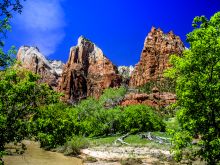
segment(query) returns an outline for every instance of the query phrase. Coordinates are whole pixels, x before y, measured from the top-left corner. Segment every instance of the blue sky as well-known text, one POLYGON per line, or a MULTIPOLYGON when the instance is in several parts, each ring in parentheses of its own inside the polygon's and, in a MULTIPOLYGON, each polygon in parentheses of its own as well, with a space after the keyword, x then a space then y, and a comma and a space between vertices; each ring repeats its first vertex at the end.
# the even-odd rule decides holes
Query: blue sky
POLYGON ((10 45, 14 45, 18 48, 22 45, 38 46, 43 53, 50 59, 62 60, 64 63, 68 59, 70 47, 76 45, 78 37, 82 35, 89 39, 101 48, 106 56, 116 65, 134 65, 139 61, 141 52, 145 38, 152 26, 159 27, 165 32, 174 31, 175 34, 179 35, 185 44, 186 34, 192 30, 191 24, 194 16, 206 15, 208 18, 218 11, 220 11, 220 0, 171 0, 167 1, 157 0, 75 0, 27 0, 23 3, 24 7, 22 15, 16 14, 12 21, 12 32, 8 33, 8 37, 6 41, 6 48, 10 45))

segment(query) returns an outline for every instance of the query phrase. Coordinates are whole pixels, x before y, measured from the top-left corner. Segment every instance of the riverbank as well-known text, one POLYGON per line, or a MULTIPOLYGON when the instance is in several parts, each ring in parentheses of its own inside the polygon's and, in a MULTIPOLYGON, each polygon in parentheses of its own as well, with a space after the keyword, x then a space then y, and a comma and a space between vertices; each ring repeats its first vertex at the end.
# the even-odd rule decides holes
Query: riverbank
POLYGON ((3 158, 5 165, 82 165, 83 163, 84 162, 80 159, 72 157, 65 156, 61 153, 59 153, 48 151, 43 150, 45 149, 40 148, 40 144, 36 142, 24 140, 23 142, 27 148, 27 150, 22 155, 4 156, 3 158))
MULTIPOLYGON (((3 161, 4 159, 5 165, 64 165, 83 165, 81 164, 88 165, 121 165, 128 164, 126 165, 140 164, 153 164, 157 163, 161 161, 166 162, 165 160, 169 159, 170 155, 169 151, 156 148, 151 148, 144 146, 138 146, 133 144, 129 146, 127 145, 123 145, 112 143, 119 137, 108 137, 106 138, 96 139, 90 147, 85 149, 81 149, 81 155, 77 158, 69 156, 64 156, 64 154, 56 152, 46 151, 44 149, 40 148, 40 144, 36 142, 26 140, 22 142, 27 148, 21 156, 17 154, 9 156, 4 156, 3 161), (97 143, 94 145, 95 141, 97 143)), ((165 164, 169 164, 168 162, 165 164)))
MULTIPOLYGON (((23 142, 27 148, 23 155, 4 156, 3 159, 6 165, 155 165, 159 164, 168 165, 178 164, 172 160, 172 156, 168 150, 166 150, 166 147, 155 147, 143 146, 143 144, 139 146, 135 145, 124 145, 112 144, 91 146, 88 148, 81 150, 81 155, 77 158, 69 156, 64 156, 64 154, 56 152, 46 151, 40 147, 39 143, 31 141, 23 141, 23 142)), ((198 165, 205 164, 200 161, 196 161, 198 162, 193 162, 193 164, 198 165)), ((188 164, 182 162, 180 164, 188 164)), ((101 139, 105 141, 107 139, 101 139)), ((109 136, 108 139, 109 142, 109 136)))
POLYGON ((100 164, 100 162, 107 165, 110 164, 114 164, 114 165, 118 164, 122 164, 123 161, 138 161, 140 162, 136 164, 151 164, 160 163, 162 162, 166 164, 170 164, 171 163, 167 160, 171 161, 171 155, 169 151, 158 149, 153 149, 146 147, 123 146, 119 147, 120 146, 113 146, 109 147, 105 146, 98 146, 100 147, 95 147, 81 150, 82 154, 84 154, 84 158, 85 160, 89 157, 90 159, 93 158, 92 161, 94 162, 87 162, 84 164, 89 165, 95 165, 100 164))

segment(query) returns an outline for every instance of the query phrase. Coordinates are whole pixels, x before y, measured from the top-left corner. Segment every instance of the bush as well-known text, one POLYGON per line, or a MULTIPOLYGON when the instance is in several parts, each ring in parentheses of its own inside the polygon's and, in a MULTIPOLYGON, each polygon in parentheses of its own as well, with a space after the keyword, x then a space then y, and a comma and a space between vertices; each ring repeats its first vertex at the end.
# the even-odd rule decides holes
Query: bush
POLYGON ((47 106, 41 107, 38 111, 38 113, 34 116, 33 121, 31 125, 32 130, 32 134, 36 136, 37 140, 39 140, 41 144, 41 147, 51 148, 55 148, 58 145, 62 145, 66 142, 67 138, 71 136, 75 129, 74 124, 69 117, 67 111, 66 106, 63 104, 59 103, 57 104, 52 104, 47 106))
POLYGON ((165 131, 165 125, 160 117, 155 112, 153 108, 147 106, 141 105, 133 105, 131 106, 125 107, 123 111, 123 115, 121 123, 123 129, 121 131, 136 133, 136 132, 155 131, 165 131))
POLYGON ((102 131, 103 125, 103 112, 104 110, 102 106, 98 101, 92 98, 88 98, 88 99, 82 101, 77 105, 73 108, 70 108, 69 111, 69 115, 72 116, 71 118, 73 122, 77 125, 77 129, 74 133, 77 135, 90 136, 97 136, 101 134, 102 134, 103 130, 102 131))
POLYGON ((103 106, 105 106, 107 108, 112 108, 118 105, 119 103, 124 97, 127 91, 128 90, 124 87, 119 87, 121 88, 111 88, 105 89, 103 93, 99 99, 99 103, 103 106))
POLYGON ((33 116, 36 112, 39 107, 53 103, 58 102, 59 94, 50 89, 48 85, 44 84, 38 84, 37 81, 39 77, 31 72, 24 69, 18 68, 14 66, 3 71, 0 71, 0 152, 4 150, 4 144, 13 141, 20 141, 25 138, 30 134, 28 126, 33 116))
MULTIPOLYGON (((62 104, 55 104, 41 107, 37 113, 33 118, 34 124, 32 124, 33 129, 33 133, 41 143, 41 147, 53 148, 66 143, 73 135, 87 137, 91 137, 106 136, 118 133, 132 132, 133 133, 137 132, 152 131, 163 131, 165 128, 164 124, 161 119, 151 107, 140 105, 136 105, 125 107, 117 107, 110 109, 106 109, 103 104, 105 100, 109 97, 113 99, 123 96, 121 95, 125 92, 123 88, 117 90, 115 97, 110 94, 113 89, 106 90, 100 100, 89 98, 83 100, 75 106, 69 106, 62 104)), ((74 142, 68 142, 68 145, 74 142)), ((73 149, 68 148, 69 151, 73 149)))
POLYGON ((136 105, 125 107, 116 107, 112 109, 106 109, 98 102, 100 101, 90 98, 82 101, 76 106, 71 108, 67 108, 68 115, 70 119, 74 126, 73 134, 77 135, 93 137, 101 136, 106 135, 104 136, 111 135, 117 133, 131 132, 133 133, 137 132, 150 131, 165 131, 165 125, 160 117, 156 113, 153 108, 142 105, 136 105))
POLYGON ((64 154, 67 155, 78 155, 80 154, 80 150, 88 147, 89 145, 89 144, 88 140, 80 136, 73 136, 70 141, 66 142, 64 146, 65 147, 64 154))

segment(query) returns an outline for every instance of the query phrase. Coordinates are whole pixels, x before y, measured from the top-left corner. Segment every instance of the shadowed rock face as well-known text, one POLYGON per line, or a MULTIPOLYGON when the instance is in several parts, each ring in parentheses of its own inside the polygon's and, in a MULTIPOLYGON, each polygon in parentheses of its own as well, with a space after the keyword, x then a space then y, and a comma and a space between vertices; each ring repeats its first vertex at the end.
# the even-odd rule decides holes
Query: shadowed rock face
POLYGON ((54 89, 57 90, 57 89, 62 72, 64 65, 61 61, 48 61, 40 52, 37 47, 22 46, 19 50, 17 55, 17 59, 20 63, 22 65, 20 66, 27 69, 33 72, 34 73, 39 74, 41 78, 40 79, 39 81, 42 83, 46 83, 54 89))
POLYGON ((65 94, 64 99, 65 101, 72 102, 79 100, 88 96, 99 97, 105 88, 114 87, 119 86, 121 82, 121 78, 118 74, 117 67, 113 65, 111 61, 105 57, 101 49, 97 47, 94 43, 82 37, 79 37, 77 46, 71 48, 70 51, 69 59, 63 70, 62 78, 60 83, 59 90, 65 94))
POLYGON ((146 38, 141 56, 139 63, 135 66, 134 70, 132 73, 131 78, 129 84, 132 87, 137 87, 143 85, 152 80, 157 80, 163 77, 163 71, 169 67, 170 67, 169 63, 169 56, 172 54, 181 55, 184 49, 184 47, 183 43, 179 37, 175 35, 174 35, 172 31, 167 34, 164 34, 162 30, 152 27, 151 31, 146 38))

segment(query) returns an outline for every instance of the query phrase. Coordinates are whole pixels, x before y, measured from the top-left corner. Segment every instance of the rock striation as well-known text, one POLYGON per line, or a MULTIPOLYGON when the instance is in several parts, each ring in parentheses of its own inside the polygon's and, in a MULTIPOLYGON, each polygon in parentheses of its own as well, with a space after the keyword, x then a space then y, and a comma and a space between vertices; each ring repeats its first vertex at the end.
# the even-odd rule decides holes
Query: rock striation
POLYGON ((169 57, 172 53, 173 54, 181 55, 184 49, 185 48, 183 43, 180 38, 181 37, 176 36, 172 31, 167 34, 163 33, 162 29, 157 29, 153 27, 152 28, 145 40, 144 47, 141 56, 140 61, 136 65, 133 72, 132 73, 131 78, 129 84, 132 87, 136 87, 141 86, 152 80, 157 80, 161 78, 163 78, 163 74, 164 70, 170 67, 169 61, 169 57))
POLYGON ((46 57, 42 55, 37 47, 23 46, 21 46, 17 54, 17 60, 19 61, 22 68, 25 68, 35 73, 40 75, 40 79, 39 82, 44 83, 46 83, 54 89, 57 90, 57 89, 62 72, 64 65, 61 61, 50 61, 45 58, 46 57))
POLYGON ((117 68, 108 58, 107 59, 100 48, 99 48, 93 43, 87 39, 81 36, 79 37, 77 46, 71 48, 69 58, 64 68, 60 84, 59 89, 65 95, 63 99, 68 102, 74 102, 81 99, 91 96, 98 98, 102 93, 104 89, 111 87, 115 87, 120 86, 121 81, 121 77, 118 73, 117 68))
POLYGON ((143 93, 131 93, 127 94, 120 104, 121 106, 125 106, 132 105, 142 104, 153 107, 158 108, 163 108, 171 104, 176 102, 176 95, 168 92, 161 92, 155 91, 149 94, 143 93))

